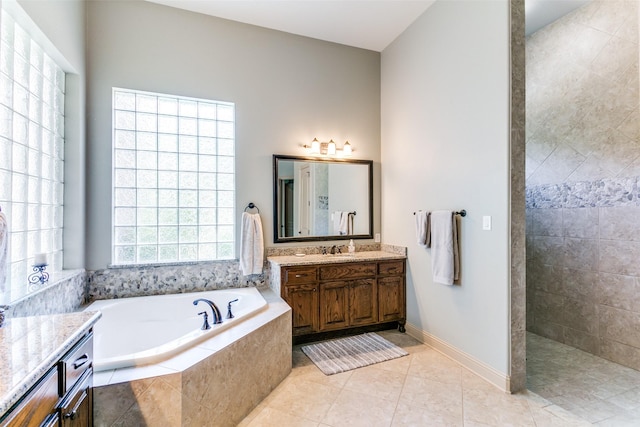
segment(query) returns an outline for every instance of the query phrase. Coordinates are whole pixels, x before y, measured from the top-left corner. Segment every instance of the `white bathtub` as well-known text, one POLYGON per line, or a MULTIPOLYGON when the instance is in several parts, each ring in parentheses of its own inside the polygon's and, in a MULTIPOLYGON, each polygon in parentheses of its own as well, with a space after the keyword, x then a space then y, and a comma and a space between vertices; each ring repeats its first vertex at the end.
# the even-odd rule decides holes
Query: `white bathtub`
POLYGON ((100 371, 159 362, 175 355, 183 350, 203 341, 267 308, 267 303, 256 288, 236 288, 230 289, 193 293, 138 297, 97 301, 89 305, 85 311, 102 311, 102 317, 94 327, 94 371, 100 371), (219 309, 223 320, 222 324, 214 324, 209 304, 200 301, 196 307, 192 302, 199 298, 204 298, 213 301, 219 309), (203 311, 208 312, 211 329, 202 331, 203 317, 197 314, 203 311), (235 299, 239 300, 231 305, 234 318, 226 319, 228 302, 235 299))

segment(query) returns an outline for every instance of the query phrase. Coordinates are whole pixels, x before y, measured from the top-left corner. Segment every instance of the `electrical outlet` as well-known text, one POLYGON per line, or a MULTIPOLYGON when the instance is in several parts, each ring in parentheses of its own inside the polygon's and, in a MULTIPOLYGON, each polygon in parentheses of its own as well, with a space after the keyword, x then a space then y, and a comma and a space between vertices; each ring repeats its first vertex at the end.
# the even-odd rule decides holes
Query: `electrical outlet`
POLYGON ((375 239, 374 239, 376 243, 380 243, 381 242, 381 238, 380 233, 376 233, 375 235, 375 239))

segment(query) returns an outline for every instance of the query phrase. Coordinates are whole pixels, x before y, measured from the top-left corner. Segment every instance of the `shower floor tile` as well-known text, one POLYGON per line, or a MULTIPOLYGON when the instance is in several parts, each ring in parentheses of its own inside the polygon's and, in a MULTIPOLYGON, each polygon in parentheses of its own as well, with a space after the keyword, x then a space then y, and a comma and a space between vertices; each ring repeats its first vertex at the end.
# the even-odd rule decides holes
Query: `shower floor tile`
POLYGON ((557 406, 595 425, 610 426, 640 426, 640 372, 620 365, 552 340, 527 332, 527 388, 557 406))

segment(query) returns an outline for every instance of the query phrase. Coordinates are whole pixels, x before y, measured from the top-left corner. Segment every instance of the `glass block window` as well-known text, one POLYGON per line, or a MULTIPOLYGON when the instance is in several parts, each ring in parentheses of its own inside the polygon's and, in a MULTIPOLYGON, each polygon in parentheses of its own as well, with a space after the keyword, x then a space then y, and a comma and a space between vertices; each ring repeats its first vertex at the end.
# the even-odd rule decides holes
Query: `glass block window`
POLYGON ((235 258, 235 107, 232 103, 113 88, 113 264, 120 265, 186 262, 235 258))
POLYGON ((32 269, 35 254, 47 253, 48 271, 62 270, 63 230, 64 124, 65 73, 9 12, 2 7, 0 15, 0 206, 7 217, 10 229, 9 256, 9 279, 12 288, 23 288, 32 269))

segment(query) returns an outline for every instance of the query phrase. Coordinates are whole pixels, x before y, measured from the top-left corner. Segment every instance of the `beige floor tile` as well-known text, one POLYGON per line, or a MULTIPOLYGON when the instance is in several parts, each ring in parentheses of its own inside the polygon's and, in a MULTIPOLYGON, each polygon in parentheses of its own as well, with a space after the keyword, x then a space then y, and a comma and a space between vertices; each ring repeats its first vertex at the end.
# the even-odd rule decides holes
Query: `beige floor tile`
POLYGON ((389 400, 397 402, 404 384, 406 376, 405 374, 377 368, 377 364, 355 370, 344 386, 344 390, 358 391, 373 397, 389 400))
POLYGON ((414 354, 408 371, 408 376, 418 376, 434 380, 445 383, 454 384, 459 384, 461 380, 462 369, 459 364, 449 359, 445 356, 433 350, 414 354))
POLYGON ((452 417, 448 416, 442 411, 438 411, 433 407, 424 408, 411 405, 406 403, 399 402, 395 411, 391 425, 393 427, 406 427, 429 426, 441 426, 445 427, 454 426, 463 426, 463 421, 461 416, 457 417, 452 417))
POLYGON ((432 414, 438 414, 446 418, 457 419, 462 419, 462 389, 460 384, 449 384, 436 381, 421 377, 407 376, 400 398, 400 402, 410 406, 427 410, 432 414))
POLYGON ((289 414, 320 422, 325 415, 335 400, 340 391, 339 388, 329 386, 306 380, 302 377, 288 377, 283 384, 282 387, 278 387, 269 397, 267 404, 268 408, 276 409, 289 414))
POLYGON ((322 421, 324 423, 336 427, 348 426, 351 427, 386 427, 390 426, 396 406, 396 402, 373 397, 366 394, 349 390, 342 390, 322 421))
POLYGON ((297 416, 272 408, 266 407, 245 426, 250 427, 272 427, 276 426, 299 427, 317 427, 319 422, 310 420, 297 416))

